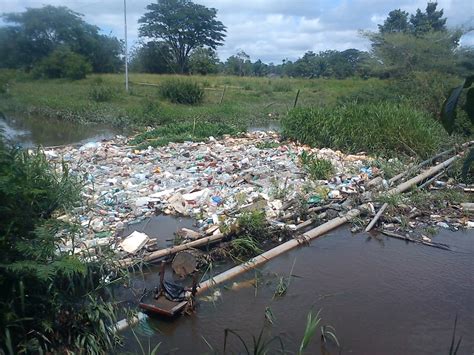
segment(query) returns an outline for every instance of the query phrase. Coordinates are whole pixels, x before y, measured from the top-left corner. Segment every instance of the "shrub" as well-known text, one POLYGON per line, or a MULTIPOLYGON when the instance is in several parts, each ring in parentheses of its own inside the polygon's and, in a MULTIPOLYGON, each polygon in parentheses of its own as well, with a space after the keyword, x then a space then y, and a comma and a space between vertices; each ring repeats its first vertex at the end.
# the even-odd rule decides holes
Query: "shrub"
POLYGON ((98 84, 97 84, 90 87, 88 95, 90 100, 97 102, 105 102, 109 101, 113 99, 115 95, 115 90, 112 88, 104 85, 98 84))
POLYGON ((353 152, 365 151, 380 155, 386 154, 390 156, 396 153, 426 157, 435 152, 446 142, 447 136, 440 124, 423 112, 418 111, 405 104, 383 103, 376 104, 350 104, 333 108, 320 107, 316 108, 297 108, 290 111, 282 120, 282 134, 286 137, 314 146, 326 147, 353 152))
POLYGON ((150 98, 146 98, 141 101, 140 107, 128 110, 128 116, 130 116, 133 121, 139 125, 161 125, 166 124, 171 122, 171 118, 168 114, 164 108, 157 100, 150 98))
POLYGON ((204 95, 204 90, 199 84, 195 82, 190 80, 178 79, 171 79, 163 82, 160 86, 160 94, 163 98, 168 100, 173 103, 185 104, 192 105, 198 104, 202 102, 204 95))
POLYGON ((85 78, 87 74, 92 71, 92 67, 85 57, 73 52, 68 47, 59 47, 49 55, 38 63, 33 70, 33 76, 36 78, 65 78, 73 80, 77 80, 85 78))
POLYGON ((7 94, 9 90, 10 83, 14 81, 15 76, 15 72, 12 70, 4 69, 0 69, 0 94, 7 94))
POLYGON ((335 171, 331 161, 324 159, 318 159, 315 155, 306 153, 306 151, 302 151, 304 152, 300 155, 300 160, 303 166, 303 167, 310 176, 311 179, 316 180, 320 180, 327 179, 331 178, 335 171))
POLYGON ((274 81, 272 85, 273 87, 273 91, 276 92, 288 92, 292 90, 291 84, 287 81, 285 81, 281 79, 278 79, 274 81))
POLYGON ((105 288, 103 274, 108 269, 100 258, 86 264, 71 252, 62 251, 60 245, 79 233, 75 226, 54 218, 68 211, 79 198, 80 187, 77 180, 70 175, 66 165, 57 170, 50 166, 41 151, 31 153, 5 147, 0 136, 0 254, 0 344, 0 354, 4 349, 11 353, 67 353, 80 352, 87 348, 87 353, 104 353, 115 344, 115 336, 109 327, 115 319, 115 312, 111 304, 103 299, 105 288))

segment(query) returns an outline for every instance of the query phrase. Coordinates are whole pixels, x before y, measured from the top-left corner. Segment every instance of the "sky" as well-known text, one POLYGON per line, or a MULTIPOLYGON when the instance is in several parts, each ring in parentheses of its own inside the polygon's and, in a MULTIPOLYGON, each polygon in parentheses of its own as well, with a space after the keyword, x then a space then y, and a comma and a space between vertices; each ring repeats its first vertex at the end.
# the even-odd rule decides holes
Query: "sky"
MULTIPOLYGON (((360 30, 377 30, 377 24, 381 24, 391 10, 399 8, 413 14, 417 8, 426 9, 426 0, 203 0, 195 0, 194 2, 218 9, 217 17, 228 28, 225 44, 218 49, 218 54, 222 61, 241 50, 245 51, 253 61, 260 59, 265 62, 281 63, 283 59, 295 60, 310 50, 316 52, 329 49, 344 50, 350 48, 365 50, 369 49, 369 43, 359 34, 360 30)), ((67 6, 71 9, 84 15, 86 21, 101 28, 104 33, 111 34, 119 38, 124 39, 123 0, 0 0, 0 12, 21 12, 27 7, 40 7, 46 4, 67 6)), ((474 0, 438 0, 438 9, 444 9, 444 15, 448 18, 447 25, 452 28, 459 27, 474 28, 474 0)), ((145 12, 150 0, 127 0, 128 41, 131 47, 138 39, 138 20, 145 12)), ((462 45, 474 45, 474 30, 462 38, 462 45)))

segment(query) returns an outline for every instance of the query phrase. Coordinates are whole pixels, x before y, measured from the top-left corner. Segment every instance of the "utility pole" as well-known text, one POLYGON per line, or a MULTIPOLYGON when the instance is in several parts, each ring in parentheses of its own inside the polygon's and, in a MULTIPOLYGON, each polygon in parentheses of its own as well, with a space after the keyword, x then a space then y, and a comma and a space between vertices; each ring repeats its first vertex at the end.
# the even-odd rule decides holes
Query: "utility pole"
POLYGON ((125 89, 127 93, 129 92, 128 67, 128 53, 127 34, 127 25, 126 6, 126 0, 124 0, 124 23, 125 43, 125 89))

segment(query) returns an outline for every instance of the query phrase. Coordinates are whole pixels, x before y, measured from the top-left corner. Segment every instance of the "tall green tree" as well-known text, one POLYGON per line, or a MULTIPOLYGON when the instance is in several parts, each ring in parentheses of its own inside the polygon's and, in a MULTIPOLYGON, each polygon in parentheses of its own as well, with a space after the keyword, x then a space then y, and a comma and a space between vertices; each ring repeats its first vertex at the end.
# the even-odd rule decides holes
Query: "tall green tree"
POLYGON ((458 31, 451 32, 446 31, 442 32, 429 32, 422 36, 415 36, 410 34, 398 33, 366 33, 367 38, 372 42, 372 54, 377 60, 379 73, 383 73, 391 77, 402 77, 416 71, 436 71, 448 73, 456 73, 458 69, 456 67, 457 55, 455 51, 458 45, 460 37, 462 33, 458 31))
POLYGON ((57 7, 48 5, 41 8, 28 8, 25 12, 3 14, 1 19, 9 25, 0 28, 0 67, 30 69, 41 60, 49 55, 58 47, 66 46, 76 53, 84 56, 92 65, 95 72, 110 72, 117 71, 121 66, 121 43, 115 38, 100 34, 99 28, 87 23, 82 19, 82 15, 62 6, 57 7))
POLYGON ((148 12, 139 19, 140 26, 139 30, 140 36, 156 40, 158 39, 166 42, 170 47, 180 72, 183 73, 187 71, 188 67, 189 56, 193 50, 199 47, 208 47, 214 50, 223 43, 225 36, 226 28, 221 22, 216 19, 217 10, 213 8, 208 8, 202 5, 196 4, 189 0, 160 0, 147 6, 148 12))
POLYGON ((208 48, 199 47, 192 52, 190 56, 190 70, 192 74, 199 74, 204 75, 217 73, 218 71, 219 59, 216 52, 212 49, 208 48))
POLYGON ((130 70, 138 72, 153 73, 157 74, 170 73, 174 72, 175 66, 172 53, 169 46, 165 42, 151 41, 140 45, 133 51, 131 56, 132 58, 130 65, 130 70))
POLYGON ((263 76, 267 75, 269 71, 268 69, 268 65, 264 63, 259 59, 253 63, 252 66, 252 74, 255 76, 263 76))
POLYGON ((241 50, 236 54, 231 56, 226 60, 225 65, 225 71, 227 74, 241 76, 247 76, 251 75, 252 71, 252 64, 249 55, 242 50, 241 50))
POLYGON ((412 26, 414 34, 419 35, 425 34, 431 31, 446 31, 446 18, 443 18, 443 9, 439 10, 436 10, 438 3, 436 2, 428 2, 425 12, 423 12, 418 8, 415 15, 411 15, 410 22, 412 26))
POLYGON ((408 19, 409 13, 400 9, 390 11, 387 18, 382 25, 378 25, 379 31, 381 33, 397 33, 402 32, 404 33, 410 30, 410 24, 408 19))

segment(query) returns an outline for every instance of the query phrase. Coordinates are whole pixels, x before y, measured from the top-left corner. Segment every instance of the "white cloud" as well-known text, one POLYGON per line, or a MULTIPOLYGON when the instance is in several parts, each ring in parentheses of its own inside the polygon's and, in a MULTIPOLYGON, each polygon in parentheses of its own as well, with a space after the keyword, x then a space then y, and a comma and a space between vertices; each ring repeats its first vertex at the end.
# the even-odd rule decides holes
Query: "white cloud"
MULTIPOLYGON (((375 30, 391 10, 400 8, 413 14, 417 8, 425 9, 427 0, 264 0, 194 0, 198 3, 218 9, 218 17, 227 27, 227 37, 224 45, 218 51, 222 60, 242 49, 251 56, 252 60, 259 58, 267 62, 272 61, 278 63, 284 58, 295 59, 302 56, 308 50, 317 51, 331 49, 343 50, 349 48, 368 49, 368 42, 358 34, 358 30, 375 30)), ((63 5, 85 15, 85 20, 120 38, 124 38, 123 25, 123 2, 118 0, 3 0, 1 12, 15 12, 22 11, 27 7, 41 7, 47 2, 56 6, 63 5)), ((438 8, 443 8, 449 27, 474 26, 474 0, 438 0, 438 8)), ((130 44, 138 39, 138 20, 145 12, 150 0, 129 0, 127 4, 128 34, 130 44)), ((464 45, 474 45, 474 33, 461 39, 464 45)))

